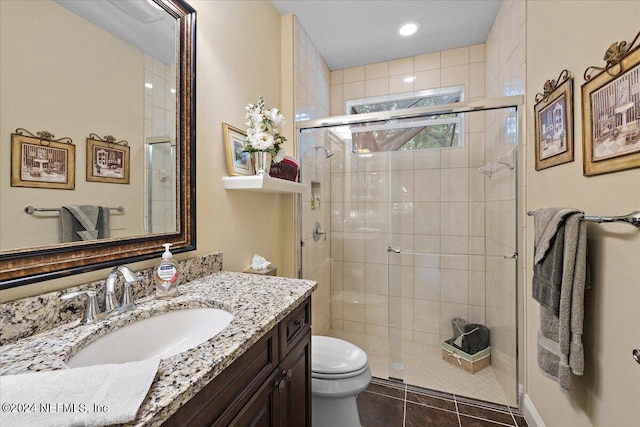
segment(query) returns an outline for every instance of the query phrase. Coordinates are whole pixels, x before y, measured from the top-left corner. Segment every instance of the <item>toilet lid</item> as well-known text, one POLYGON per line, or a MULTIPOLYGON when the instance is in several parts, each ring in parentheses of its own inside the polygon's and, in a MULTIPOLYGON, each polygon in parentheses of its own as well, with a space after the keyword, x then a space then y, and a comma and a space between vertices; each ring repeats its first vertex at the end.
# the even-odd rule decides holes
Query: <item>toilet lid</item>
POLYGON ((346 341, 335 338, 323 336, 312 336, 312 372, 327 374, 338 374, 352 372, 363 369, 367 364, 367 355, 362 349, 346 341))

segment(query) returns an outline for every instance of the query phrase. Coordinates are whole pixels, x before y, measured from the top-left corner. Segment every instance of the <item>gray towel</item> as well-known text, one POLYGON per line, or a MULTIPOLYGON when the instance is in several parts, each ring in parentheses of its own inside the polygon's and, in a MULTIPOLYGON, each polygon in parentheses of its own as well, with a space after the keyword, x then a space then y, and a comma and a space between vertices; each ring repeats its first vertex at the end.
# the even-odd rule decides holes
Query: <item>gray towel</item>
MULTIPOLYGON (((581 339, 583 330, 584 310, 584 291, 587 279, 586 250, 586 224, 581 220, 582 214, 574 212, 567 217, 564 222, 562 257, 562 270, 559 301, 559 315, 542 305, 540 309, 540 330, 538 336, 538 365, 544 375, 558 382, 565 391, 570 390, 571 380, 571 374, 582 375, 584 370, 584 351, 581 339)), ((541 233, 536 230, 536 237, 541 233)))
POLYGON ((534 215, 534 263, 533 270, 532 295, 534 299, 557 315, 559 315, 560 297, 560 288, 562 280, 563 269, 564 223, 566 217, 574 213, 582 213, 578 210, 566 208, 549 208, 536 211, 534 215))
POLYGON ((110 236, 109 208, 90 205, 70 205, 68 206, 63 206, 60 211, 60 234, 62 243, 107 238, 110 236))

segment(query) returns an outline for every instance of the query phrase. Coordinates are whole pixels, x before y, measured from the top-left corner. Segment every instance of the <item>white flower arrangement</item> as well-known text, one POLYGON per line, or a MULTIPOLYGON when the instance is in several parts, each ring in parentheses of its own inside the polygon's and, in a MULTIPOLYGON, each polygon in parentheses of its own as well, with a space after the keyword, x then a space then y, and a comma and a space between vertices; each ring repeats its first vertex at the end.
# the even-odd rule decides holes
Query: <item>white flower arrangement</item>
POLYGON ((287 139, 278 133, 280 129, 285 123, 284 117, 277 108, 267 109, 263 108, 265 103, 261 95, 256 104, 249 104, 245 107, 246 113, 245 117, 247 120, 246 125, 250 127, 247 130, 247 136, 244 140, 243 152, 256 152, 261 151, 270 153, 274 163, 278 163, 284 159, 285 155, 285 151, 281 144, 287 139))

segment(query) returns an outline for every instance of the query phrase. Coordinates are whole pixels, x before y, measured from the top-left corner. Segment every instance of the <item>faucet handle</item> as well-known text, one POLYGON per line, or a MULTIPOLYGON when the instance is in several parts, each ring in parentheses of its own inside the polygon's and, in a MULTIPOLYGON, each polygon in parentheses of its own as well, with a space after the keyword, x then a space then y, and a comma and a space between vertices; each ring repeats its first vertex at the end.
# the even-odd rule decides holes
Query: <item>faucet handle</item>
POLYGON ((137 306, 134 302, 132 292, 132 283, 136 282, 128 283, 130 282, 124 282, 123 287, 122 302, 118 310, 126 310, 133 309, 137 306))
POLYGON ((87 295, 87 299, 84 313, 83 317, 79 323, 91 323, 97 319, 98 319, 100 315, 97 300, 96 291, 90 290, 80 291, 72 292, 65 294, 61 296, 61 300, 67 300, 78 297, 83 295, 87 295))

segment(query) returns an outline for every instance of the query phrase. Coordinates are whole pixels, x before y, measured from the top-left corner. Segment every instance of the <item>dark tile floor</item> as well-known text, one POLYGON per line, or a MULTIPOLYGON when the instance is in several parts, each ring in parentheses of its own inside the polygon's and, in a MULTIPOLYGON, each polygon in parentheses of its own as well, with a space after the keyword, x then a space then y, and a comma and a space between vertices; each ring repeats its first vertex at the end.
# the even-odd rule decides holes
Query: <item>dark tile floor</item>
POLYGON ((374 378, 369 386, 357 399, 361 423, 365 427, 464 427, 527 426, 523 417, 516 409, 503 405, 499 405, 449 394, 411 386, 402 383, 374 378))

